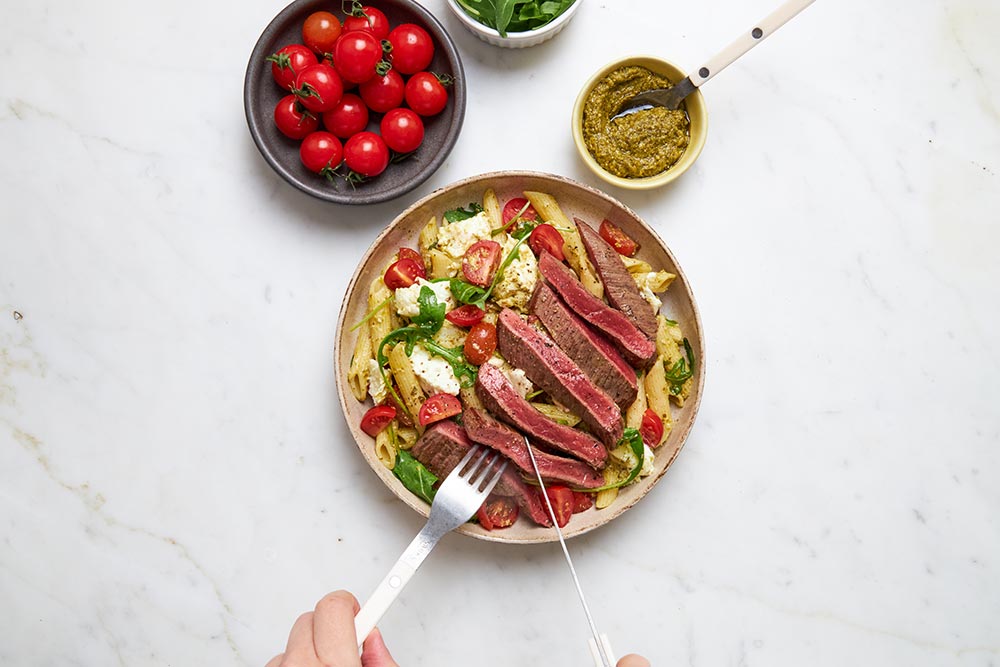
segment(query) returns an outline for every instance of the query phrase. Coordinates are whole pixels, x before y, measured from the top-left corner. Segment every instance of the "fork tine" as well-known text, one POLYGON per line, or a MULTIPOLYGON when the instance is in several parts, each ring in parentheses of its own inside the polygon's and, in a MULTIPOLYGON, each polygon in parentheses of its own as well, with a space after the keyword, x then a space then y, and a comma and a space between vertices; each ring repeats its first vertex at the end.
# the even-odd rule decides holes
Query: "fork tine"
POLYGON ((458 470, 460 474, 465 467, 477 452, 478 446, 476 447, 471 447, 460 461, 453 470, 458 470))
POLYGON ((478 490, 489 484, 490 476, 495 474, 498 461, 501 467, 506 464, 503 458, 498 452, 490 451, 494 455, 482 469, 477 472, 474 480, 470 480, 470 483, 478 490))
MULTIPOLYGON (((500 467, 496 471, 486 484, 483 493, 489 493, 493 489, 506 469, 507 465, 507 461, 503 461, 500 467)), ((495 460, 499 460, 502 458, 498 456, 495 460)))
POLYGON ((482 452, 481 456, 470 466, 468 470, 463 472, 461 475, 471 486, 473 484, 475 479, 479 476, 480 467, 484 459, 493 451, 488 448, 480 446, 477 447, 470 450, 470 452, 482 452))

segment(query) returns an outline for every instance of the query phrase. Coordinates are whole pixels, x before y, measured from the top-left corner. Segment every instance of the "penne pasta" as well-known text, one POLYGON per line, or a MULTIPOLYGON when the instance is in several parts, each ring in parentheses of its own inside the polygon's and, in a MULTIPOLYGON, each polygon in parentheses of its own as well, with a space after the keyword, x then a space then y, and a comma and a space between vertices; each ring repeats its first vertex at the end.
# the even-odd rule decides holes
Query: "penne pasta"
POLYGON ((421 230, 418 239, 418 247, 424 262, 425 270, 430 271, 431 265, 429 257, 429 253, 436 245, 438 238, 438 229, 436 217, 432 216, 426 224, 421 230))
POLYGON ((485 191, 483 198, 483 209, 489 222, 491 229, 499 229, 502 225, 502 211, 494 191, 490 188, 485 191))
POLYGON ((630 273, 647 273, 652 272, 652 266, 643 260, 623 255, 621 255, 621 259, 630 273))
MULTIPOLYGON (((619 494, 619 488, 606 489, 595 493, 595 506, 598 510, 603 509, 612 504, 619 494)), ((609 484, 617 482, 621 479, 622 475, 628 472, 623 473, 616 463, 610 462, 603 472, 605 484, 609 484)))
POLYGON ((661 357, 657 357, 656 361, 647 373, 644 379, 644 384, 648 409, 650 409, 659 416, 663 423, 664 432, 658 445, 666 441, 672 427, 672 416, 669 395, 670 397, 669 386, 665 374, 664 364, 661 357))
POLYGON ((410 427, 405 427, 401 426, 396 431, 396 443, 399 450, 410 450, 418 438, 418 436, 416 428, 410 427))
POLYGON ((394 468, 397 456, 397 449, 393 442, 392 434, 394 430, 395 420, 375 436, 375 454, 379 461, 387 468, 391 470, 394 468))
POLYGON ((575 426, 581 421, 579 417, 560 407, 552 404, 536 402, 530 402, 530 405, 546 416, 554 421, 571 427, 575 426))
POLYGON ((456 260, 440 249, 434 248, 428 251, 428 256, 430 263, 429 278, 433 279, 446 278, 452 277, 456 275, 461 265, 460 260, 456 260))
POLYGON ((457 326, 446 320, 442 325, 441 329, 434 335, 434 340, 443 346, 453 348, 464 344, 468 331, 457 326))
POLYGON ((471 387, 461 387, 459 395, 464 408, 475 408, 479 410, 485 410, 485 408, 475 391, 474 387, 470 386, 471 387))
POLYGON ((598 298, 603 298, 603 286, 597 276, 587 256, 575 224, 567 218, 553 196, 544 193, 525 190, 524 194, 541 218, 557 227, 564 238, 564 254, 568 263, 576 272, 586 289, 598 298))
MULTIPOLYGON (((396 344, 388 354, 389 365, 397 385, 400 397, 407 411, 415 418, 425 398, 424 393, 414 372, 410 358, 406 354, 404 344, 396 344)), ((423 433, 423 427, 417 427, 419 433, 423 433)))
POLYGON ((359 401, 364 401, 368 392, 370 369, 370 361, 374 355, 369 326, 360 326, 348 373, 348 382, 352 395, 359 401))
POLYGON ((639 429, 641 425, 643 416, 647 408, 647 401, 644 381, 644 377, 639 376, 637 397, 627 410, 625 418, 625 426, 632 428, 639 429))
POLYGON ((372 314, 368 322, 369 334, 373 352, 377 352, 377 348, 380 343, 394 328, 393 317, 394 310, 391 300, 388 304, 382 305, 393 294, 385 284, 380 273, 373 281, 369 289, 368 308, 370 314, 374 309, 380 308, 372 314))
MULTIPOLYGON (((675 336, 675 331, 680 336, 680 330, 678 326, 669 324, 663 315, 657 316, 658 326, 656 338, 657 364, 663 366, 664 370, 672 368, 682 359, 686 359, 679 343, 675 336)), ((689 378, 681 386, 679 393, 670 392, 668 386, 668 395, 678 406, 682 406, 690 392, 693 382, 693 378, 689 378)), ((682 334, 680 343, 684 341, 682 334)))

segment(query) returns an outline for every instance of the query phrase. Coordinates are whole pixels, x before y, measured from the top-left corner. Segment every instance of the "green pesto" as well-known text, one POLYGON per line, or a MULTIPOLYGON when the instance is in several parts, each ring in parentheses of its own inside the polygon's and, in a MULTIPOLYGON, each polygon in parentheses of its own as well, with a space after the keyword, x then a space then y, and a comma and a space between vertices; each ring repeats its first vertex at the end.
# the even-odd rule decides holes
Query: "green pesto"
POLYGON ((679 160, 688 146, 690 135, 690 124, 686 111, 657 107, 633 113, 611 121, 620 104, 634 95, 648 90, 671 87, 672 83, 667 79, 639 66, 626 66, 613 71, 597 83, 585 101, 583 116, 583 134, 588 150, 602 168, 619 177, 634 178, 653 176, 670 168, 679 160))

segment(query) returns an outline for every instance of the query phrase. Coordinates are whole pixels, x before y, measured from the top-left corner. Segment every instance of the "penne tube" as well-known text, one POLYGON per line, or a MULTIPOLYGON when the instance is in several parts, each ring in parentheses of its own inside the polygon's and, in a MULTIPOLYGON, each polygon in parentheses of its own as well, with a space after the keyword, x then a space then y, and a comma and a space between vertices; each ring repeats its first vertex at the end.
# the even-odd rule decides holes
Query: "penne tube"
POLYGON ((459 396, 464 408, 475 408, 481 410, 485 410, 485 408, 475 391, 474 387, 470 386, 471 387, 461 387, 459 396))
POLYGON ((626 426, 632 428, 639 429, 641 425, 643 416, 647 408, 647 401, 645 388, 644 377, 640 376, 637 384, 638 386, 637 396, 633 403, 627 408, 625 419, 626 426))
MULTIPOLYGON (((396 344, 388 354, 389 365, 398 388, 399 395, 406 409, 415 420, 421 406, 425 399, 425 395, 413 370, 411 360, 406 354, 404 344, 396 344)), ((418 426, 417 431, 422 434, 423 428, 418 426)))
POLYGON ((369 326, 360 326, 348 373, 348 382, 352 395, 359 401, 365 401, 368 391, 370 372, 370 360, 374 357, 369 326))
POLYGON ((530 402, 530 405, 550 419, 561 424, 572 427, 577 425, 581 421, 579 417, 560 407, 552 404, 537 402, 530 402))
POLYGON ((397 429, 396 434, 397 446, 399 450, 409 450, 416 443, 418 436, 416 428, 410 427, 402 427, 402 426, 397 429))
POLYGON ((652 266, 643 260, 623 255, 621 255, 620 258, 630 273, 647 273, 652 272, 652 266))
POLYGON ((490 188, 485 191, 483 198, 483 210, 489 222, 491 229, 499 229, 502 225, 502 211, 495 193, 493 189, 490 188))
POLYGON ((395 427, 395 419, 390 424, 376 435, 375 440, 375 453, 379 461, 387 468, 391 470, 394 468, 397 456, 397 449, 393 442, 392 434, 395 427))
POLYGON ((418 247, 424 262, 425 270, 430 271, 431 265, 429 253, 436 245, 438 238, 438 229, 436 217, 432 216, 420 232, 418 240, 418 247))
MULTIPOLYGON (((368 322, 369 335, 373 352, 377 352, 378 345, 394 328, 392 318, 394 311, 393 305, 391 301, 372 314, 368 322)), ((385 285, 381 274, 373 280, 369 290, 368 307, 369 313, 384 303, 386 299, 392 296, 392 291, 385 285)))
POLYGON ((644 379, 647 404, 648 408, 658 415, 662 421, 664 431, 658 446, 666 441, 672 427, 672 415, 671 411, 669 386, 666 379, 664 365, 660 356, 648 371, 644 379))
POLYGON ((443 251, 437 248, 434 248, 428 251, 428 255, 430 262, 429 278, 434 279, 454 277, 460 268, 461 264, 460 260, 456 260, 443 251))

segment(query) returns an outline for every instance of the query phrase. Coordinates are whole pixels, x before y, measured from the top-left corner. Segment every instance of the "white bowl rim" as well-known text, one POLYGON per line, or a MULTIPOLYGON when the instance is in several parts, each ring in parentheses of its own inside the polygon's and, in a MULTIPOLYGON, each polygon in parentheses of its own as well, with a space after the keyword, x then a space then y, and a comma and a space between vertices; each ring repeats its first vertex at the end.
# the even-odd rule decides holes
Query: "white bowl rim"
POLYGON ((479 22, 465 12, 456 0, 446 0, 448 5, 463 24, 469 29, 489 36, 498 40, 504 40, 512 42, 526 41, 553 31, 557 31, 562 24, 569 21, 573 14, 577 11, 583 0, 575 0, 565 11, 550 22, 536 29, 522 32, 508 32, 506 37, 501 36, 498 31, 479 22))

